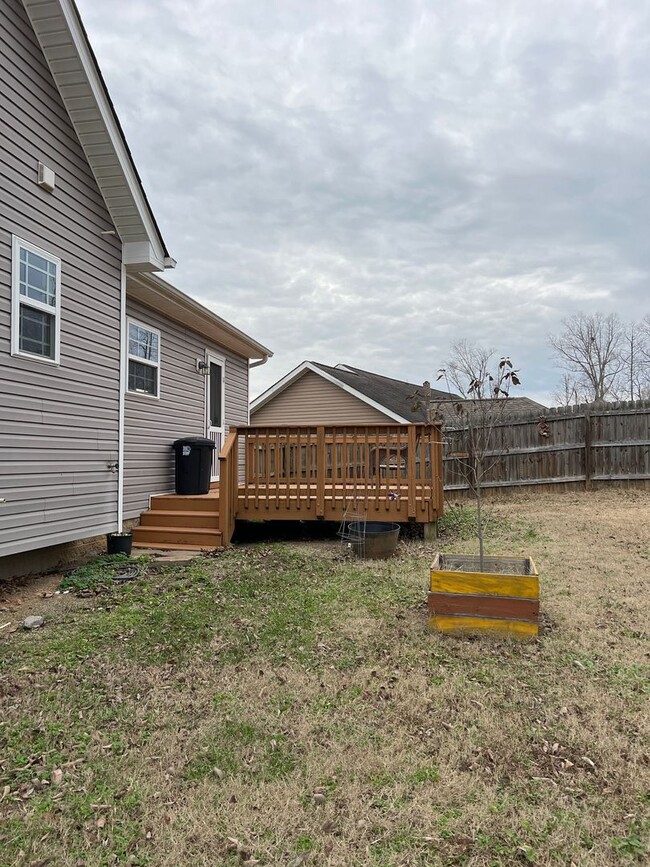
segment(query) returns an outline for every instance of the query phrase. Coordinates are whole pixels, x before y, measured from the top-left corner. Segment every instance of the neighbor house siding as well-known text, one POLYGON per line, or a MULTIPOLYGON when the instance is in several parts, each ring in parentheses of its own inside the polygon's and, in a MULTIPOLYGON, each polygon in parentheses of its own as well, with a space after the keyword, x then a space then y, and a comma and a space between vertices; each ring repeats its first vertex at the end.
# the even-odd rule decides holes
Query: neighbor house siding
POLYGON ((392 422, 392 419, 335 385, 329 382, 311 371, 306 371, 302 376, 251 415, 251 424, 333 424, 350 423, 367 424, 392 422))
POLYGON ((174 440, 187 436, 206 436, 205 392, 207 379, 196 371, 196 360, 205 358, 206 349, 225 358, 225 414, 226 434, 229 427, 248 423, 248 360, 240 357, 143 305, 130 300, 127 305, 127 315, 161 331, 160 395, 158 399, 138 394, 126 394, 125 435, 125 480, 124 503, 125 517, 135 517, 147 508, 151 494, 170 492, 174 489, 173 455, 171 445, 174 440))
POLYGON ((117 475, 108 468, 118 454, 119 360, 119 326, 121 245, 117 238, 100 234, 113 225, 20 0, 2 0, 0 7, 0 251, 0 499, 0 557, 115 530, 117 515, 117 475), (39 247, 61 259, 61 345, 60 366, 11 355, 10 340, 12 234, 39 247), (50 194, 36 186, 38 161, 56 171, 56 190, 50 194))

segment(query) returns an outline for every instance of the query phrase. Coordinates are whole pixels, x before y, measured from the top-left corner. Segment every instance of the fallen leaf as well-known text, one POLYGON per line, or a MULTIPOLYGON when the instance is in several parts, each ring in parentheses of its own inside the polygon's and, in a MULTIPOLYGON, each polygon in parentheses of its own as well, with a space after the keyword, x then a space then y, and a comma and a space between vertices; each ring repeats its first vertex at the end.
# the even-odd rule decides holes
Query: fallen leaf
POLYGON ((52 785, 57 786, 62 784, 63 778, 63 771, 59 768, 53 770, 51 780, 52 785))
POLYGON ((106 823, 106 819, 104 816, 100 816, 96 821, 96 825, 98 829, 102 829, 105 827, 106 823))

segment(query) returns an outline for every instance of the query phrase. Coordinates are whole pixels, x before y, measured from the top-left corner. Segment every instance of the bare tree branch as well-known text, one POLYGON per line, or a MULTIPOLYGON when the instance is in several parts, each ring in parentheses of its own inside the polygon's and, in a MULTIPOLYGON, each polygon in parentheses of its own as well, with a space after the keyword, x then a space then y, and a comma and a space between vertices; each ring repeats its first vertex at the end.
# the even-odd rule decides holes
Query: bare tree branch
POLYGON ((549 336, 549 341, 560 367, 573 376, 573 384, 580 392, 585 391, 590 401, 601 400, 616 393, 617 380, 625 366, 624 344, 625 330, 618 316, 614 314, 577 314, 563 321, 564 330, 561 334, 549 336))
POLYGON ((587 389, 578 382, 577 383, 575 374, 563 373, 560 384, 553 394, 553 399, 556 404, 560 406, 571 406, 590 402, 590 397, 587 389))
POLYGON ((495 355, 495 350, 470 343, 464 339, 454 344, 451 349, 451 354, 445 365, 446 378, 449 392, 453 388, 465 398, 472 397, 485 397, 482 393, 478 395, 470 392, 469 388, 472 383, 483 383, 487 381, 488 372, 495 355))
POLYGON ((619 379, 616 397, 623 399, 636 400, 644 398, 650 389, 650 317, 646 317, 649 326, 645 326, 645 321, 629 323, 624 330, 622 355, 623 367, 619 379))

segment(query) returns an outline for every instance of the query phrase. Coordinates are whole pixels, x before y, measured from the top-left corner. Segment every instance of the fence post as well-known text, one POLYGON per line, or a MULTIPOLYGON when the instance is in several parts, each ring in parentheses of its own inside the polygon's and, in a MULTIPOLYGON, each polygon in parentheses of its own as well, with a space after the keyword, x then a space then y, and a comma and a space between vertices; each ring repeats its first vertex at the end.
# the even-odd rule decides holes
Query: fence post
POLYGON ((591 444, 592 440, 591 413, 585 409, 584 418, 585 423, 584 432, 584 456, 585 478, 585 491, 591 491, 592 461, 592 448, 591 444))
MULTIPOLYGON (((410 424, 408 428, 408 446, 407 457, 408 479, 408 519, 416 519, 416 465, 417 457, 416 428, 414 424, 410 424)), ((422 457, 424 461, 424 453, 422 457)))
POLYGON ((325 439, 324 426, 317 426, 317 489, 316 512, 317 518, 324 518, 325 482, 326 464, 325 439))

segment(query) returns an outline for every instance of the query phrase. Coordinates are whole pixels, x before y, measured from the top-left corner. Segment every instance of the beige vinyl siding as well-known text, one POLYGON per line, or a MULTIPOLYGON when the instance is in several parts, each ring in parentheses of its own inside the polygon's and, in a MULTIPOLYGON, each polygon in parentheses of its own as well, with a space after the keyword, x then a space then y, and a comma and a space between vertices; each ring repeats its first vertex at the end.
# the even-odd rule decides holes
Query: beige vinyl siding
POLYGON ((113 224, 20 0, 2 0, 0 7, 0 263, 0 497, 7 501, 0 505, 0 556, 57 544, 115 530, 117 517, 117 476, 107 465, 118 458, 119 328, 121 245, 116 237, 100 235, 113 224), (10 354, 11 271, 12 234, 61 258, 61 362, 59 367, 10 354), (51 195, 36 185, 38 161, 56 171, 56 189, 51 195))
POLYGON ((206 349, 225 358, 225 413, 226 433, 230 427, 248 423, 248 360, 238 356, 139 303, 129 300, 127 304, 127 315, 161 332, 160 399, 138 394, 125 394, 125 466, 124 509, 126 518, 135 517, 148 507, 149 496, 172 491, 174 487, 173 454, 171 446, 174 440, 187 436, 206 436, 205 396, 206 377, 196 372, 196 359, 204 359, 206 349))
POLYGON ((391 418, 311 371, 306 371, 302 376, 251 415, 251 424, 326 424, 349 423, 367 424, 393 422, 391 418))

